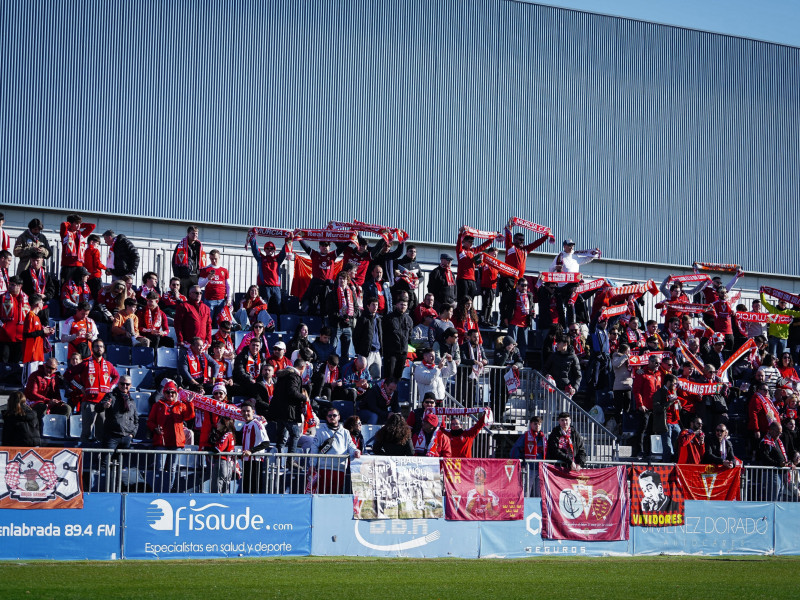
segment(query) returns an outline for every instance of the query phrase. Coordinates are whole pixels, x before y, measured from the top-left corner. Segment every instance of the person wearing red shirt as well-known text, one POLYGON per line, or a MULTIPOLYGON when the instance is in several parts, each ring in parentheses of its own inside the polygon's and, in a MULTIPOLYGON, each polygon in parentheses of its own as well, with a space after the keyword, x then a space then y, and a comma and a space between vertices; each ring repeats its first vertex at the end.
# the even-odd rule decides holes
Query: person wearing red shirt
POLYGON ((678 451, 677 464, 701 464, 705 451, 705 438, 703 430, 703 423, 701 418, 697 417, 693 421, 690 428, 682 431, 677 439, 678 451))
POLYGON ((258 276, 257 281, 259 293, 272 311, 276 313, 281 313, 282 297, 280 267, 287 255, 287 244, 291 241, 291 237, 286 239, 280 253, 276 254, 276 246, 271 240, 264 243, 263 254, 259 251, 255 235, 250 241, 252 253, 258 264, 258 276))
POLYGON ((84 266, 89 273, 89 277, 88 284, 92 294, 92 298, 96 300, 99 292, 102 287, 102 282, 103 272, 106 268, 102 261, 99 247, 101 239, 99 235, 93 234, 88 237, 88 246, 84 254, 84 266))
POLYGON ((180 279, 176 277, 172 277, 169 282, 169 289, 161 295, 159 304, 165 314, 174 318, 175 313, 179 305, 187 301, 187 297, 180 293, 180 279))
POLYGON ((58 361, 54 358, 50 358, 28 377, 24 393, 29 405, 37 415, 41 432, 44 415, 49 413, 69 416, 72 408, 62 400, 59 390, 62 386, 62 379, 58 371, 58 361))
POLYGON ((62 245, 62 251, 60 278, 62 285, 69 280, 74 268, 83 266, 88 237, 97 225, 90 223, 84 223, 81 216, 76 214, 72 214, 68 216, 66 221, 61 223, 60 228, 60 237, 62 245))
POLYGON ((449 438, 451 449, 451 456, 455 458, 472 458, 472 450, 473 442, 480 432, 485 422, 486 413, 484 412, 475 424, 467 430, 462 429, 460 418, 452 417, 449 430, 443 430, 444 434, 449 438))
POLYGON ((22 359, 23 343, 23 334, 25 319, 30 309, 28 297, 22 290, 22 283, 20 277, 14 276, 9 278, 8 289, 0 298, 0 357, 4 363, 17 363, 22 359))
POLYGON ((450 442, 449 438, 438 425, 439 421, 438 417, 433 413, 429 413, 423 416, 422 427, 416 434, 412 435, 412 441, 416 456, 421 456, 445 458, 449 458, 452 454, 450 442))
POLYGON ((351 278, 351 282, 358 286, 363 286, 371 262, 385 243, 382 239, 371 248, 369 248, 367 240, 359 235, 357 248, 352 243, 344 244, 337 244, 337 248, 343 259, 343 264, 354 264, 356 267, 355 273, 351 278))
MULTIPOLYGON (((177 384, 169 379, 162 388, 160 397, 153 406, 148 417, 147 425, 153 436, 153 449, 174 450, 183 449, 186 442, 184 422, 193 418, 195 414, 193 405, 190 400, 179 400, 177 384)), ((158 493, 165 493, 173 491, 175 484, 177 472, 178 460, 174 454, 160 454, 157 461, 156 472, 157 476, 154 485, 154 491, 158 493), (164 471, 168 471, 168 485, 165 485, 164 471)))
POLYGON ((636 411, 638 425, 636 434, 634 438, 634 456, 641 457, 645 454, 649 456, 650 452, 649 436, 652 430, 653 395, 662 386, 662 375, 659 366, 659 360, 657 356, 649 356, 648 365, 634 376, 632 393, 636 411))
POLYGON ((329 290, 333 288, 334 264, 339 253, 338 249, 333 251, 330 250, 330 243, 326 241, 319 241, 319 251, 314 250, 302 239, 298 241, 311 260, 311 280, 301 300, 301 312, 308 313, 312 310, 317 314, 321 313, 320 307, 324 307, 329 290))
POLYGON ((673 462, 677 457, 677 441, 681 430, 680 423, 680 416, 681 404, 677 394, 677 378, 671 374, 667 374, 662 377, 662 387, 657 390, 652 397, 653 409, 653 433, 662 437, 662 462, 673 462))
POLYGON ((426 314, 432 315, 434 319, 438 317, 438 312, 434 309, 435 298, 432 293, 426 293, 423 299, 423 302, 418 305, 414 310, 412 316, 414 324, 418 325, 422 323, 426 314))
MULTIPOLYGON (((497 325, 490 322, 492 312, 495 300, 499 273, 498 269, 484 262, 480 267, 480 289, 482 301, 481 316, 481 324, 487 326, 492 326, 497 325)), ((486 254, 497 259, 498 250, 495 246, 486 250, 486 254)))
POLYGON ((493 244, 495 238, 490 238, 483 243, 476 247, 473 247, 474 241, 474 237, 465 233, 463 227, 459 232, 456 247, 457 269, 456 281, 457 289, 457 297, 459 301, 465 297, 469 297, 471 301, 477 294, 477 288, 475 278, 475 254, 481 252, 493 244))
POLYGON ((61 310, 62 316, 70 316, 74 314, 77 309, 78 304, 85 301, 92 305, 94 304, 93 296, 88 284, 89 274, 85 267, 75 267, 72 271, 69 281, 65 282, 61 290, 61 310))
POLYGON ((232 304, 231 295, 231 290, 230 275, 227 269, 219 265, 220 252, 214 248, 209 254, 210 264, 199 271, 199 286, 203 288, 203 302, 210 308, 212 320, 216 320, 216 318, 223 306, 232 304))
POLYGON ((724 288, 720 288, 717 293, 718 299, 712 303, 714 324, 713 325, 713 330, 724 336, 725 344, 724 348, 726 352, 732 351, 734 343, 734 327, 744 336, 746 335, 738 320, 737 313, 730 304, 727 298, 728 291, 724 288))
POLYGON ((209 308, 201 302, 201 289, 197 285, 190 287, 188 301, 180 304, 176 310, 174 324, 178 345, 188 347, 194 337, 200 337, 206 347, 210 344, 212 336, 211 318, 209 308))
POLYGON ((72 380, 73 387, 82 391, 81 412, 82 423, 81 444, 85 446, 91 441, 93 427, 96 440, 103 440, 104 413, 100 405, 105 395, 115 387, 119 379, 119 374, 113 364, 104 358, 105 346, 103 340, 97 339, 92 342, 92 355, 81 363, 72 380))

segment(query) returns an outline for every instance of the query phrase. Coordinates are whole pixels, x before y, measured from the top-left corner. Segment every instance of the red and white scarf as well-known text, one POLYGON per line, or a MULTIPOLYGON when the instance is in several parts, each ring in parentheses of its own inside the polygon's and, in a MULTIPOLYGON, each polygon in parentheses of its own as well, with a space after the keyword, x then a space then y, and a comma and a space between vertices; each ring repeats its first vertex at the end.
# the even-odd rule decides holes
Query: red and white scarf
POLYGON ((711 277, 705 274, 695 273, 696 274, 678 275, 670 275, 667 282, 671 282, 678 281, 684 283, 691 283, 703 281, 711 281, 711 277))
POLYGON ((565 432, 561 427, 558 440, 558 448, 562 450, 568 449, 574 460, 574 447, 571 438, 571 433, 572 429, 570 426, 565 432))
POLYGON ((88 360, 87 370, 88 374, 88 390, 98 393, 106 393, 110 391, 110 373, 108 361, 101 357, 99 360, 92 358, 88 360), (98 377, 98 361, 100 366, 98 377))
POLYGON ((245 368, 247 373, 254 379, 258 378, 260 374, 261 362, 261 357, 258 352, 255 357, 248 351, 245 368))
POLYGON ((539 277, 539 281, 546 283, 576 283, 580 281, 582 277, 580 273, 560 272, 542 272, 539 277))
POLYGON ((616 305, 605 307, 601 310, 600 318, 607 319, 616 316, 623 315, 629 312, 629 308, 627 304, 622 304, 620 305, 616 305))
MULTIPOLYGON (((188 238, 184 237, 178 244, 175 253, 175 261, 177 265, 187 267, 189 266, 188 238)), ((205 252, 202 248, 202 244, 198 240, 199 247, 198 268, 205 268, 207 265, 207 260, 205 252)))
POLYGON ((740 266, 737 264, 729 264, 705 262, 696 262, 693 263, 693 268, 696 273, 700 271, 724 272, 733 273, 740 271, 740 266))
POLYGON ((0 319, 4 322, 10 322, 14 320, 14 315, 17 304, 19 307, 19 318, 16 324, 23 325, 26 316, 30 309, 28 297, 24 292, 20 291, 15 298, 8 290, 3 296, 0 305, 0 319))
POLYGON ((339 367, 326 364, 326 367, 323 378, 323 383, 327 383, 329 384, 339 380, 339 367))
POLYGON ((302 239, 306 241, 326 241, 338 243, 352 243, 357 244, 357 233, 350 231, 342 231, 327 229, 295 229, 293 233, 294 239, 302 239))
POLYGON ((609 292, 611 297, 630 296, 640 297, 649 292, 654 295, 659 294, 659 288, 655 281, 649 280, 650 281, 640 284, 634 284, 616 287, 611 289, 609 292))
POLYGON ((46 285, 46 272, 43 267, 38 270, 38 274, 35 268, 31 268, 30 271, 31 279, 34 285, 35 293, 40 295, 44 294, 46 285))
POLYGON ((793 317, 791 315, 783 314, 778 314, 740 311, 736 313, 736 317, 742 322, 768 323, 783 324, 789 324, 793 321, 793 317))
POLYGON ((779 413, 772 400, 768 397, 756 392, 755 396, 759 404, 763 409, 767 417, 768 424, 779 420, 779 413))
POLYGON ((464 236, 466 236, 478 239, 497 239, 503 237, 499 232, 482 230, 476 229, 465 225, 461 227, 461 231, 464 236))
POLYGON ((800 304, 800 296, 793 294, 774 288, 766 286, 761 286, 760 291, 766 294, 794 305, 800 304))
POLYGON ((418 457, 422 455, 429 456, 433 456, 431 450, 435 444, 440 433, 440 428, 438 427, 431 433, 430 441, 426 443, 426 438, 424 430, 420 429, 420 431, 415 435, 413 440, 414 444, 415 453, 418 457))
POLYGON ((293 234, 292 230, 274 228, 252 227, 248 232, 246 240, 245 248, 249 247, 252 240, 258 236, 276 238, 291 238, 293 234))
POLYGON ((160 309, 156 308, 152 310, 147 305, 144 309, 144 332, 155 332, 161 330, 162 320, 162 314, 160 309))
POLYGON ((689 313, 696 313, 711 312, 715 310, 711 304, 700 304, 677 301, 665 301, 659 303, 658 308, 672 309, 673 311, 689 313))
POLYGON ((379 388, 382 396, 385 402, 386 407, 389 407, 391 404, 393 395, 388 393, 386 388, 385 379, 380 382, 379 388))
POLYGON ((546 235, 550 237, 550 243, 554 243, 554 237, 550 228, 545 226, 534 223, 518 217, 512 217, 510 225, 515 226, 532 231, 541 235, 546 235))
MULTIPOLYGON (((178 393, 179 399, 184 402, 191 402, 195 409, 199 409, 220 416, 229 417, 235 420, 244 421, 241 414, 241 410, 238 406, 224 402, 187 390, 181 388, 178 393)), ((266 419, 260 415, 256 415, 254 420, 266 424, 266 419)))
POLYGON ((595 280, 581 284, 574 289, 572 294, 569 300, 569 304, 574 305, 579 295, 588 291, 592 291, 598 289, 602 287, 607 283, 604 278, 600 278, 595 280))
POLYGON ((786 462, 787 456, 785 448, 780 437, 776 438, 771 438, 773 437, 768 434, 764 436, 763 441, 768 445, 779 448, 783 462, 786 462))
POLYGON ((545 441, 544 432, 540 431, 533 433, 528 429, 525 434, 525 449, 525 460, 544 459, 545 441))
POLYGON ((678 388, 690 394, 703 396, 706 395, 712 395, 720 393, 720 390, 724 387, 724 383, 705 383, 695 382, 682 378, 678 378, 678 388))
POLYGON ((442 269, 445 275, 446 282, 448 286, 453 286, 455 285, 455 281, 451 271, 449 267, 442 267, 442 269))
POLYGON ((339 311, 339 315, 342 317, 353 317, 355 305, 352 290, 346 286, 344 287, 337 287, 337 295, 339 311))
POLYGON ((200 379, 204 380, 207 374, 207 369, 208 365, 205 355, 196 356, 190 347, 187 351, 188 370, 193 379, 200 379))
POLYGON ((520 276, 519 270, 492 256, 485 253, 482 253, 484 263, 489 265, 497 270, 501 274, 505 276, 517 278, 520 276))
POLYGON ((725 372, 743 356, 751 350, 757 347, 755 340, 751 338, 739 348, 722 364, 718 370, 718 376, 722 377, 725 372))

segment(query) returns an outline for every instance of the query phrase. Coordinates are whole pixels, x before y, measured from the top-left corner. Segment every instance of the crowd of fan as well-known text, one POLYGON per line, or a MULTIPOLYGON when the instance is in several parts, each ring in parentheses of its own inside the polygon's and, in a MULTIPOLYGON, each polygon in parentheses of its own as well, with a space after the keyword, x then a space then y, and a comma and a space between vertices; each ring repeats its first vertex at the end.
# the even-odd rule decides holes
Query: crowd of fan
MULTIPOLYGON (((372 245, 360 235, 351 243, 321 242, 313 249, 302 236, 287 236, 280 251, 271 240, 259 248, 255 234, 247 239, 258 266, 258 279, 235 306, 232 280, 216 249, 206 254, 197 227, 190 227, 172 254, 173 275, 164 290, 155 273, 147 271, 137 285, 138 251, 129 239, 110 230, 98 237, 94 226, 73 213, 60 226, 61 262, 58 280, 44 266, 53 253, 38 218, 12 243, 4 231, 0 256, 0 360, 12 364, 23 362, 25 385, 4 414, 4 443, 34 445, 45 413, 82 415, 82 445, 96 440, 106 447, 129 447, 137 429, 137 415, 130 399, 130 380, 105 358, 105 344, 179 348, 177 373, 157 372, 158 384, 147 423, 154 448, 180 448, 196 436, 199 448, 224 452, 233 447, 233 424, 229 418, 198 410, 178 395, 181 388, 226 402, 245 397, 242 444, 247 455, 265 450, 271 437, 281 451, 296 452, 305 435, 313 448, 352 454, 364 450, 357 423, 386 424, 375 441, 376 452, 468 456, 485 417, 466 430, 457 416, 448 423, 425 411, 444 399, 449 379, 460 371, 456 396, 466 406, 476 406, 476 384, 487 364, 516 369, 539 361, 555 387, 588 403, 604 405, 608 416, 623 420, 626 413, 637 420, 634 455, 648 456, 650 434, 662 435, 665 461, 735 463, 740 458, 783 467, 799 461, 794 439, 798 378, 794 364, 800 344, 800 325, 740 323, 727 294, 742 274, 739 270, 725 286, 717 276, 685 292, 680 281, 665 280, 660 289, 667 301, 663 322, 649 321, 640 329, 642 292, 619 294, 611 283, 572 297, 578 282, 516 277, 498 268, 496 241, 505 245, 505 267, 524 275, 528 253, 554 237, 548 231, 529 245, 511 219, 502 232, 477 245, 469 227, 459 231, 455 258, 445 253, 429 275, 426 294, 418 297, 423 276, 413 243, 384 236, 372 245), (295 300, 301 314, 324 323, 315 338, 301 321, 287 343, 269 336, 291 303, 282 290, 281 270, 296 240, 310 258, 311 274, 305 293, 295 300), (399 417, 398 384, 410 359, 418 361, 413 372, 422 405, 405 420, 399 417), (735 457, 726 430, 734 424, 731 407, 741 402, 750 442, 746 456, 735 457), (721 376, 716 372, 732 352, 752 337, 757 347, 721 376), (702 383, 724 383, 713 395, 695 395, 678 386, 678 379, 702 383), (57 359, 45 358, 53 342, 69 343, 68 364, 62 376, 57 359), (704 313, 679 311, 674 302, 687 302, 694 293, 714 308, 704 313), (488 354, 480 330, 496 335, 495 349, 488 354), (627 311, 607 319, 604 308, 626 303, 627 311), (55 305, 61 320, 58 341, 50 318, 55 305), (232 334, 239 329, 247 332, 237 346, 232 334), (14 253, 18 260, 16 275, 8 275, 14 253), (632 358, 655 353, 641 366, 632 358), (338 424, 344 406, 350 422, 338 424), (100 244, 109 246, 103 265, 100 244)), ((575 252, 573 240, 565 240, 549 271, 553 273, 578 273, 581 265, 601 256, 598 250, 575 252)), ((534 421, 514 452, 523 458, 543 458, 545 445, 534 421)), ((800 316, 782 300, 773 305, 763 296, 750 310, 800 316)), ((492 409, 501 416, 507 396, 502 380, 492 386, 492 409)))

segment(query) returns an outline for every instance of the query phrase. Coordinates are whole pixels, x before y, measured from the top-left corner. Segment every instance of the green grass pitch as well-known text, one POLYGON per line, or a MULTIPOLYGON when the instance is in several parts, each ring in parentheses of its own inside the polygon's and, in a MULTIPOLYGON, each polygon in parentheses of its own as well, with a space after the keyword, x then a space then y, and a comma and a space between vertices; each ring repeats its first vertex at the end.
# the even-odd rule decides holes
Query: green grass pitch
POLYGON ((347 600, 452 598, 459 600, 499 598, 553 598, 598 600, 649 599, 679 600, 792 598, 800 598, 800 557, 537 558, 513 560, 480 559, 383 559, 343 558, 260 559, 176 561, 53 562, 0 562, 0 599, 147 599, 228 600, 277 598, 327 600, 342 598, 347 600))

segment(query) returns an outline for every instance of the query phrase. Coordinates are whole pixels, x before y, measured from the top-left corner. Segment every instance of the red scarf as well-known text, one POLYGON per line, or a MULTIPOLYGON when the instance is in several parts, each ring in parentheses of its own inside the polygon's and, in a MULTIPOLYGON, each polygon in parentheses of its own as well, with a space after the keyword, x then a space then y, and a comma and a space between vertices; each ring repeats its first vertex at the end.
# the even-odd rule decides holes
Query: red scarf
POLYGON ((544 432, 540 431, 534 434, 528 429, 525 434, 525 460, 538 459, 544 459, 544 432))
POLYGON ((224 352, 234 352, 233 342, 230 335, 224 335, 219 329, 214 335, 212 339, 212 343, 215 341, 222 341, 224 345, 224 352))
POLYGON ((431 363, 426 362, 423 358, 422 363, 423 365, 429 369, 433 369, 437 367, 435 367, 435 362, 433 361, 429 362, 431 363))
POLYGON ((23 325, 26 316, 30 309, 27 295, 21 291, 15 298, 8 290, 3 296, 0 305, 0 319, 4 322, 12 322, 15 318, 15 312, 18 305, 20 309, 17 324, 23 325))
POLYGON ((781 453, 782 458, 785 463, 787 459, 787 455, 784 446, 780 437, 774 439, 768 434, 764 436, 763 441, 767 444, 771 446, 777 446, 781 453))
POLYGON ((453 286, 455 285, 455 281, 453 277, 452 273, 450 269, 446 267, 443 267, 443 269, 445 276, 446 281, 448 286, 453 286))
POLYGON ((339 379, 339 366, 334 366, 326 365, 326 368, 323 379, 323 383, 333 383, 339 379))
POLYGON ((73 281, 68 281, 66 285, 66 292, 69 299, 76 304, 80 302, 82 297, 87 300, 91 297, 91 293, 87 284, 78 285, 73 281))
POLYGON ((530 314, 530 306, 529 297, 527 292, 521 292, 518 290, 517 292, 516 305, 522 315, 526 315, 530 314))
MULTIPOLYGON (((175 264, 180 266, 189 267, 189 262, 188 240, 185 236, 178 244, 175 253, 175 264)), ((198 268, 205 268, 207 264, 206 254, 202 248, 202 244, 198 241, 199 247, 198 268)))
POLYGON ((206 358, 204 355, 196 356, 190 347, 187 351, 187 357, 189 372, 193 379, 200 379, 204 380, 206 376, 208 367, 206 358))
POLYGON ((247 359, 246 370, 249 375, 254 379, 258 378, 260 374, 261 362, 261 357, 258 352, 254 358, 248 350, 247 359))
POLYGON ((345 317, 352 317, 354 314, 354 306, 353 293, 347 286, 343 287, 337 287, 337 292, 339 311, 339 315, 345 317))
POLYGON ((87 365, 88 373, 88 389, 96 393, 100 393, 104 394, 110 391, 110 384, 109 363, 103 358, 98 359, 90 358, 87 365))
POLYGON ((440 435, 440 428, 438 427, 432 432, 430 440, 427 444, 424 430, 422 429, 415 435, 413 440, 415 452, 415 455, 420 456, 432 456, 431 450, 437 440, 438 435, 440 435))
POLYGON ((764 411, 767 416, 768 423, 771 423, 775 421, 779 421, 779 413, 771 399, 757 392, 756 395, 758 402, 763 408, 764 411))
POLYGON ((30 272, 31 278, 35 289, 35 293, 40 295, 44 295, 46 284, 46 273, 44 268, 40 268, 38 274, 35 269, 31 267, 30 272))
POLYGON ((386 404, 386 407, 390 407, 392 399, 392 395, 388 394, 386 389, 385 380, 380 382, 380 390, 383 398, 386 404))
POLYGON ((77 231, 71 231, 67 230, 65 236, 62 241, 63 243, 64 255, 70 257, 82 260, 86 249, 86 240, 83 236, 80 227, 77 231))
POLYGON ((162 320, 161 316, 161 312, 159 308, 152 310, 145 306, 144 311, 144 330, 148 332, 161 329, 162 320))
POLYGON ((560 429, 560 433, 558 441, 558 448, 562 450, 568 449, 574 461, 574 449, 573 444, 571 440, 571 426, 566 432, 562 429, 560 429))

